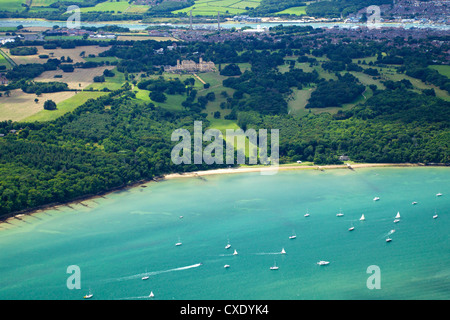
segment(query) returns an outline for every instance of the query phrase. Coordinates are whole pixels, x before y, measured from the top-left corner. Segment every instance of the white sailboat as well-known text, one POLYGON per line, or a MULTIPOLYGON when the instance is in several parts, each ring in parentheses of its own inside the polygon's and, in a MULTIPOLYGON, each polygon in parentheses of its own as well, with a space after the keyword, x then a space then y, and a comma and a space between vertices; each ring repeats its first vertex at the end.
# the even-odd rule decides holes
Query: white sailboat
POLYGON ((270 270, 278 270, 279 269, 278 265, 277 267, 275 262, 274 260, 274 266, 272 266, 271 265, 270 270))
POLYGON ((352 223, 352 226, 347 230, 349 231, 353 231, 355 228, 352 223))
POLYGON ((412 205, 415 205, 419 202, 414 201, 413 200, 412 205))
POLYGON ((380 200, 380 197, 374 197, 373 201, 377 201, 380 200))
POLYGON ((154 293, 151 291, 149 295, 149 298, 153 298, 154 297, 154 293))
POLYGON ((229 249, 231 246, 229 242, 229 239, 228 242, 226 246, 225 245, 225 249, 229 249))
POLYGON ((359 220, 361 221, 365 221, 365 217, 363 213, 361 217, 359 220))
POLYGON ((303 216, 305 217, 309 217, 310 215, 308 211, 308 208, 307 211, 305 215, 303 216))
POLYGON ((386 241, 387 242, 391 242, 393 240, 391 238, 387 238, 386 241))
POLYGON ((395 217, 394 223, 398 223, 400 220, 400 214, 399 211, 395 217))
POLYGON ((320 266, 322 266, 327 265, 331 262, 327 261, 320 261, 316 263, 320 266))
MULTIPOLYGON (((140 279, 144 280, 148 280, 149 278, 149 276, 147 275, 144 276, 140 279)), ((145 273, 146 275, 147 273, 147 268, 145 273)))
POLYGON ((437 216, 436 211, 435 209, 435 215, 433 215, 433 219, 434 219, 438 218, 438 214, 437 216))
POLYGON ((345 215, 341 212, 341 209, 340 212, 337 214, 336 215, 337 217, 341 217, 345 215))
POLYGON ((290 240, 295 239, 296 239, 296 235, 294 231, 290 237, 289 235, 289 239, 292 239, 290 240))
POLYGON ((229 264, 225 264, 224 267, 225 268, 229 268, 231 266, 229 264))
POLYGON ((238 255, 238 251, 237 253, 236 248, 233 253, 233 255, 238 255))
POLYGON ((85 299, 89 299, 93 297, 93 294, 92 294, 90 289, 89 288, 89 293, 83 297, 85 299))
POLYGON ((442 196, 442 193, 437 193, 436 196, 438 197, 442 196))
POLYGON ((282 254, 286 254, 286 252, 284 248, 283 247, 280 253, 282 254))
POLYGON ((178 242, 174 245, 177 246, 181 246, 182 245, 182 241, 181 243, 180 238, 178 238, 178 242))

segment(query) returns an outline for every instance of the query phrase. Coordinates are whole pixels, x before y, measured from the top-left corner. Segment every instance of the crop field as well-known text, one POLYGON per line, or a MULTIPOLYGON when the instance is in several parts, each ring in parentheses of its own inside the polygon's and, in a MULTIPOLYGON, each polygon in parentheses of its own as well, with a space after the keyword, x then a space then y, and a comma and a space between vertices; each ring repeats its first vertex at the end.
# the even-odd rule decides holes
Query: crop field
POLYGON ((101 76, 106 68, 110 70, 114 68, 114 66, 102 66, 95 68, 89 68, 85 69, 81 68, 75 68, 73 72, 64 72, 61 70, 44 71, 39 77, 35 78, 35 81, 44 82, 49 82, 56 81, 63 82, 67 83, 70 89, 84 89, 93 84, 93 78, 96 76, 101 76), (63 78, 55 78, 55 75, 61 75, 63 78))
MULTIPOLYGON (((22 121, 27 122, 42 121, 50 121, 54 120, 68 112, 70 112, 90 99, 95 99, 108 93, 105 92, 96 92, 82 91, 84 92, 79 92, 64 100, 58 103, 57 104, 57 110, 53 110, 51 111, 43 109, 32 115, 22 120, 22 121)), ((39 104, 43 107, 43 102, 39 104)), ((56 101, 52 97, 52 100, 56 101)))
POLYGON ((90 54, 96 55, 109 49, 109 47, 91 46, 82 46, 71 49, 63 49, 59 48, 55 49, 45 49, 41 46, 35 46, 38 50, 37 55, 21 56, 9 55, 9 49, 3 48, 4 52, 8 54, 12 59, 12 60, 18 64, 37 63, 41 63, 45 62, 45 59, 40 59, 39 55, 45 54, 51 57, 60 59, 62 56, 66 57, 70 57, 73 61, 73 63, 86 61, 79 55, 84 51, 86 57, 90 54))
POLYGON ((197 0, 193 6, 172 12, 176 14, 176 13, 180 12, 189 13, 191 9, 193 15, 205 15, 207 16, 216 15, 218 11, 222 14, 232 14, 230 15, 240 14, 248 10, 245 8, 254 8, 259 6, 261 0, 197 0))
POLYGON ((43 105, 45 101, 51 99, 57 104, 75 95, 75 92, 70 91, 50 93, 46 93, 38 97, 34 94, 29 94, 25 93, 20 89, 11 90, 10 96, 8 97, 4 95, 0 98, 0 121, 9 120, 20 121, 42 110, 43 110, 43 105), (38 103, 34 101, 36 98, 40 99, 38 103))

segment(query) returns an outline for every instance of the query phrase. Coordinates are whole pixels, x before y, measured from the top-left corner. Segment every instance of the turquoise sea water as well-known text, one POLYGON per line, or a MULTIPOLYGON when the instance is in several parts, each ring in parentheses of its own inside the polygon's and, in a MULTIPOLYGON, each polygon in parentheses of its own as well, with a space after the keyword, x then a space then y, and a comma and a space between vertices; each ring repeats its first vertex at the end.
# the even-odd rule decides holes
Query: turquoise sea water
POLYGON ((156 299, 205 299, 209 300, 252 299, 450 299, 450 170, 446 168, 367 168, 355 170, 327 170, 323 172, 314 170, 280 171, 277 175, 265 176, 255 173, 237 174, 170 180, 111 194, 105 197, 83 202, 90 207, 79 204, 12 220, 0 226, 0 299, 81 299, 90 289, 96 299, 146 299, 151 291, 156 299), (81 289, 69 290, 66 285, 69 265, 78 265, 81 271, 81 289), (366 282, 370 275, 366 269, 373 264, 379 267, 381 289, 367 289, 366 282), (393 220, 399 210, 402 220, 394 225, 393 220), (384 240, 393 228, 392 243, 384 240), (328 266, 317 266, 319 260, 330 261, 328 266), (275 271, 268 269, 275 263, 280 267, 275 271), (367 221, 358 221, 362 213, 367 221), (231 249, 224 249, 229 239, 231 249), (335 217, 341 210, 344 217, 335 217), (297 239, 288 239, 295 232, 297 239), (372 201, 375 196, 381 197, 379 201, 372 201), (140 279, 148 274, 149 280, 140 279), (239 255, 232 255, 235 248, 239 255), (440 216, 433 220, 435 212, 440 216), (280 254, 283 247, 286 255, 280 254))

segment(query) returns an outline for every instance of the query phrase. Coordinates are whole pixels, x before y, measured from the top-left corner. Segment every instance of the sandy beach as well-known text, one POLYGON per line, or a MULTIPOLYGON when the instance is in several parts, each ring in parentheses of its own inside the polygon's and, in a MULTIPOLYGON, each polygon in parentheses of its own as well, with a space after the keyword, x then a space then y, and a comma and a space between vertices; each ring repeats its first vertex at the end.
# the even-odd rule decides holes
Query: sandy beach
POLYGON ((180 173, 165 175, 163 179, 189 178, 201 176, 239 173, 260 172, 268 175, 277 173, 277 171, 294 170, 316 170, 339 169, 353 169, 373 167, 412 167, 421 166, 421 164, 403 163, 404 164, 386 163, 363 163, 359 164, 353 164, 349 165, 345 164, 339 165, 322 165, 324 166, 316 165, 282 165, 278 167, 264 166, 244 167, 220 169, 191 172, 179 174, 180 173))

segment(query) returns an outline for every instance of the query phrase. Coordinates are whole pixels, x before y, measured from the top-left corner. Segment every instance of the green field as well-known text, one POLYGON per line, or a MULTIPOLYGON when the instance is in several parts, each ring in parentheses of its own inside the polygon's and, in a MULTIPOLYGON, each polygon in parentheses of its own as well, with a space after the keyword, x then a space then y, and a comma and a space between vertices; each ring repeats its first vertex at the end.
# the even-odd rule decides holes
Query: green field
POLYGON ((200 15, 207 16, 216 16, 219 11, 222 14, 228 14, 232 15, 241 14, 247 11, 246 7, 247 8, 254 8, 259 6, 261 0, 196 0, 194 5, 180 10, 173 11, 173 13, 189 13, 192 9, 192 14, 196 16, 200 15))
POLYGON ((450 78, 450 65, 433 65, 428 67, 436 70, 441 74, 449 78, 450 78))
POLYGON ((308 6, 302 6, 298 7, 292 7, 276 13, 274 14, 281 15, 285 14, 294 15, 306 15, 306 7, 308 6))
POLYGON ((48 110, 42 110, 28 117, 23 120, 24 122, 45 121, 50 121, 54 120, 68 112, 72 111, 90 99, 95 99, 108 93, 104 92, 88 92, 84 91, 78 93, 74 96, 57 104, 57 110, 50 111, 48 110))
POLYGON ((24 10, 26 8, 21 5, 26 3, 26 0, 0 0, 0 10, 3 11, 13 11, 11 12, 19 11, 19 12, 24 10))
POLYGON ((107 12, 122 13, 141 13, 147 11, 150 6, 129 4, 128 1, 121 1, 117 2, 113 1, 108 1, 100 3, 93 7, 89 7, 81 8, 81 12, 104 12, 109 11, 107 12))

